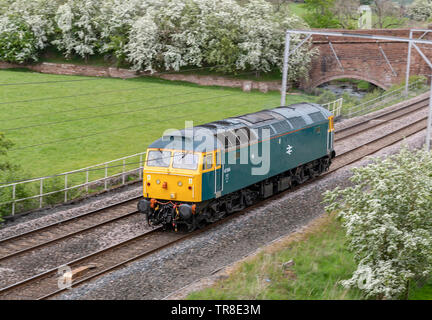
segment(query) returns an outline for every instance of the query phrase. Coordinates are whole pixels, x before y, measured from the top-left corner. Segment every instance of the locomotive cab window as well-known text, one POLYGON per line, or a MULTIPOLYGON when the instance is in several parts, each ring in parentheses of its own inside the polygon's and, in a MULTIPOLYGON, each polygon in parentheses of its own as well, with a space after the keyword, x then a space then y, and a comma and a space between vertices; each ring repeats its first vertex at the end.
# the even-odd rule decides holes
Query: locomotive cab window
POLYGON ((208 154, 204 156, 203 163, 203 170, 207 170, 212 168, 213 164, 213 156, 212 154, 208 154))
POLYGON ((170 163, 171 156, 171 152, 169 151, 150 150, 148 154, 147 161, 147 166, 156 167, 169 167, 170 163))
POLYGON ((172 166, 173 168, 184 169, 195 170, 198 168, 198 164, 199 156, 196 154, 179 152, 175 152, 173 158, 173 162, 172 166))

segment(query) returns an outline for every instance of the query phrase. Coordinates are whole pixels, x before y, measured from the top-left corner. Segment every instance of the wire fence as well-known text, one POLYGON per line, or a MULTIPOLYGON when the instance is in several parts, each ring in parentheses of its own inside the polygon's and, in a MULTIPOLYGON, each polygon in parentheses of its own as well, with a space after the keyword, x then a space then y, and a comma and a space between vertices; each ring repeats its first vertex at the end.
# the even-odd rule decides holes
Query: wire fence
POLYGON ((409 84, 408 89, 408 94, 405 93, 405 87, 401 87, 394 90, 388 91, 381 95, 377 97, 359 104, 347 110, 347 112, 343 112, 343 115, 348 118, 361 115, 377 110, 395 103, 399 100, 409 98, 425 92, 429 90, 429 87, 425 85, 426 83, 426 79, 419 79, 409 84))
MULTIPOLYGON (((54 175, 13 182, 0 185, 0 216, 5 215, 14 215, 17 213, 45 207, 54 204, 65 203, 73 199, 101 191, 105 191, 132 182, 136 182, 142 180, 143 161, 145 161, 145 156, 146 152, 141 152, 136 154, 112 160, 83 168, 54 175)), ((332 112, 335 116, 339 114, 342 107, 343 98, 323 105, 332 112)))
MULTIPOLYGON (((87 167, 55 175, 36 178, 0 185, 0 215, 14 215, 18 213, 68 201, 97 192, 111 189, 115 187, 124 185, 132 181, 136 182, 142 180, 142 170, 146 152, 136 154, 112 160, 87 167)), ((404 88, 398 88, 351 108, 345 116, 352 116, 370 112, 402 98, 406 98, 404 88)), ((337 118, 343 114, 343 98, 322 105, 327 109, 337 118)), ((415 95, 428 90, 423 79, 419 79, 409 85, 409 95, 415 95)))
POLYGON ((330 111, 334 116, 336 118, 340 117, 341 115, 343 104, 343 98, 340 98, 336 100, 322 105, 322 106, 330 111))
POLYGON ((42 208, 47 205, 55 204, 68 201, 83 195, 88 195, 95 192, 109 189, 115 186, 119 186, 124 185, 129 182, 142 179, 142 171, 145 152, 135 154, 84 168, 63 173, 56 175, 36 178, 12 183, 0 186, 0 200, 9 198, 10 200, 0 202, 0 213, 14 215, 15 213, 38 208, 42 208))

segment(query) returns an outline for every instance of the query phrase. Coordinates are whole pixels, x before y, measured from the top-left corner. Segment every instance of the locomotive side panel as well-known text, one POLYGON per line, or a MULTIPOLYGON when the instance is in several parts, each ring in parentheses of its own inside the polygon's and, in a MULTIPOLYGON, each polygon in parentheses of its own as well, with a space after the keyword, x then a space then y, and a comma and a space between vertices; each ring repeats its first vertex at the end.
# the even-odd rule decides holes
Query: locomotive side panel
MULTIPOLYGON (((273 137, 269 140, 270 146, 270 152, 267 159, 263 154, 263 149, 262 142, 259 142, 258 150, 258 154, 253 157, 259 156, 270 163, 266 164, 253 165, 253 159, 251 159, 250 147, 244 147, 248 149, 248 159, 247 164, 240 164, 240 159, 234 164, 229 164, 229 157, 238 154, 239 150, 234 150, 224 153, 225 163, 222 167, 223 175, 223 190, 222 195, 228 194, 262 181, 311 161, 327 156, 327 142, 328 122, 324 122, 316 126, 309 127, 284 135, 273 137), (267 164, 269 170, 264 174, 252 174, 252 168, 262 167, 264 172, 267 164)), ((203 190, 202 199, 206 200, 214 198, 214 171, 203 175, 203 190)))

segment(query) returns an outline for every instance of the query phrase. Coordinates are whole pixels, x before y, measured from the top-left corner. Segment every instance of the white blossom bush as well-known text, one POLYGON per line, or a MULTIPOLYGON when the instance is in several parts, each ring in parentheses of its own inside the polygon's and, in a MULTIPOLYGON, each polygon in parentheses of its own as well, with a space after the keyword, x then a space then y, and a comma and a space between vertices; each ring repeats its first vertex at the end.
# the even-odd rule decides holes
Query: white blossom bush
POLYGON ((158 32, 158 28, 151 15, 146 15, 143 17, 138 19, 132 26, 129 36, 129 41, 125 48, 126 55, 129 62, 132 63, 132 69, 149 71, 153 73, 157 68, 157 62, 159 54, 162 48, 160 44, 158 32))
MULTIPOLYGON (((0 0, 1 35, 2 60, 21 62, 29 60, 36 60, 41 52, 48 44, 52 44, 68 58, 77 55, 87 60, 89 56, 97 54, 115 55, 118 65, 126 62, 135 70, 143 70, 152 72, 166 70, 177 71, 184 67, 212 67, 220 71, 231 73, 246 70, 268 72, 282 67, 285 28, 308 28, 300 19, 283 10, 274 13, 274 7, 264 0, 253 0, 243 6, 234 0, 34 0, 0 0)), ((290 58, 289 79, 293 80, 308 76, 308 67, 314 54, 310 49, 310 44, 306 44, 290 58)), ((296 36, 291 39, 294 46, 300 39, 296 36)))
POLYGON ((158 0, 107 0, 102 3, 100 10, 101 36, 102 44, 99 50, 102 53, 113 53, 119 62, 120 63, 126 59, 125 50, 125 46, 128 42, 128 35, 135 22, 141 17, 145 16, 147 9, 157 5, 155 4, 161 1, 158 0))
POLYGON ((240 20, 242 16, 241 8, 234 0, 222 0, 218 1, 210 0, 203 0, 201 1, 193 1, 197 11, 195 29, 193 32, 196 36, 201 53, 203 62, 208 65, 219 66, 215 69, 226 72, 233 72, 237 70, 236 64, 241 50, 239 46, 240 38, 240 20))
POLYGON ((429 276, 432 270, 432 159, 431 154, 424 151, 411 152, 407 148, 403 148, 401 152, 384 160, 376 159, 374 163, 362 168, 353 168, 353 175, 350 179, 354 185, 343 190, 337 189, 324 193, 324 201, 328 204, 325 211, 330 212, 336 211, 341 219, 349 240, 349 247, 354 253, 358 267, 350 279, 342 281, 342 285, 348 288, 358 288, 364 291, 367 298, 392 299, 402 298, 407 296, 409 285, 412 280, 429 276))
POLYGON ((52 43, 58 47, 58 49, 63 51, 66 57, 71 57, 74 53, 85 59, 90 55, 96 54, 101 46, 100 33, 101 26, 100 21, 100 9, 102 4, 102 0, 67 0, 63 5, 59 6, 55 16, 56 25, 59 30, 58 37, 52 43))
MULTIPOLYGON (((132 26, 125 49, 127 60, 131 63, 134 70, 144 70, 154 72, 157 70, 178 70, 182 67, 187 66, 201 66, 204 59, 203 50, 203 40, 209 35, 199 27, 202 25, 200 6, 203 4, 189 0, 172 0, 166 1, 154 2, 147 7, 147 11, 145 17, 138 19, 132 26), (144 57, 142 52, 151 53, 151 57, 144 57), (145 23, 147 23, 151 26, 147 29, 145 23)), ((217 35, 213 35, 217 39, 217 35)))
MULTIPOLYGON (((308 27, 299 17, 291 15, 287 11, 283 9, 275 13, 272 6, 265 0, 251 0, 242 11, 243 15, 240 26, 241 30, 241 41, 239 45, 241 50, 241 54, 236 63, 240 69, 251 69, 265 72, 269 72, 277 66, 282 70, 283 58, 283 53, 285 42, 285 30, 290 29, 308 29, 308 27)), ((318 52, 315 50, 310 50, 310 43, 306 43, 290 56, 288 80, 294 81, 302 77, 308 77, 309 66, 313 57, 318 52)), ((298 35, 291 35, 291 49, 300 41, 298 35)))
POLYGON ((15 63, 23 63, 31 60, 37 61, 40 53, 49 43, 49 37, 54 31, 52 22, 53 10, 55 7, 55 1, 51 0, 38 0, 34 1, 18 0, 16 1, 5 1, 2 3, 4 10, 0 16, 0 60, 15 63))
POLYGON ((408 16, 412 19, 418 21, 425 21, 429 20, 432 16, 432 0, 416 0, 409 6, 408 11, 408 16))
MULTIPOLYGON (((125 47, 125 55, 135 70, 145 70, 153 72, 158 69, 167 70, 178 70, 184 66, 214 66, 219 70, 227 72, 235 72, 239 70, 248 70, 268 72, 277 68, 282 68, 282 62, 285 36, 284 31, 288 28, 308 28, 299 18, 291 16, 286 11, 275 14, 271 5, 263 0, 253 0, 243 7, 233 0, 176 0, 166 1, 161 0, 148 5, 145 18, 139 18, 132 26, 129 33, 129 38, 125 47), (149 28, 145 28, 144 20, 149 24, 149 28), (157 47, 158 54, 153 50, 157 47), (143 56, 144 52, 150 56, 143 56)), ((289 75, 290 80, 297 79, 301 76, 308 77, 308 68, 314 53, 307 44, 291 57, 289 75)), ((293 45, 299 42, 299 37, 293 37, 292 41, 293 45)))

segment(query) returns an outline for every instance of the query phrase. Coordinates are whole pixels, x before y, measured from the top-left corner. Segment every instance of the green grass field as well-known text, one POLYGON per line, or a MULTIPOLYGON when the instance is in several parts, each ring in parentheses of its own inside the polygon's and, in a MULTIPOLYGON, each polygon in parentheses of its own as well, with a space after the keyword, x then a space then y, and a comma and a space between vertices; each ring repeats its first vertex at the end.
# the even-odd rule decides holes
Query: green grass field
MULTIPOLYGON (((9 153, 9 158, 21 166, 29 177, 55 174, 76 169, 144 151, 149 143, 160 137, 164 130, 171 128, 183 129, 185 120, 193 120, 195 125, 228 117, 278 106, 280 97, 279 92, 261 93, 257 91, 245 93, 238 89, 215 87, 205 87, 179 82, 173 82, 147 77, 126 80, 118 79, 40 74, 21 70, 0 70, 0 131, 16 144, 9 153)), ((312 101, 315 97, 304 95, 288 95, 289 102, 293 103, 307 100, 312 101)))

